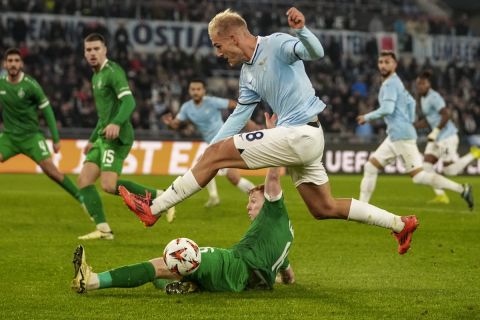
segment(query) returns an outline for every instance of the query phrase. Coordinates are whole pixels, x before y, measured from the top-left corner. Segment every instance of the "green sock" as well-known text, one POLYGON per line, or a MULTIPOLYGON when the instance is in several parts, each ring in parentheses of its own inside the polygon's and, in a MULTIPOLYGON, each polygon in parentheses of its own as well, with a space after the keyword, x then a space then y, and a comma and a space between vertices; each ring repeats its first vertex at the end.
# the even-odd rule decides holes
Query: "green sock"
POLYGON ((75 184, 65 175, 64 174, 64 179, 62 182, 58 182, 56 181, 59 185, 71 195, 78 201, 81 203, 83 203, 82 198, 80 194, 79 190, 75 184))
POLYGON ((89 214, 94 220, 97 225, 100 223, 105 223, 106 221, 105 215, 103 209, 102 201, 98 192, 94 185, 90 185, 79 190, 81 196, 89 214))
POLYGON ((116 194, 118 195, 118 187, 121 185, 125 187, 128 191, 134 194, 141 195, 146 195, 145 191, 147 191, 151 193, 153 199, 157 197, 157 190, 149 187, 144 186, 128 180, 118 180, 116 188, 117 188, 116 194))
POLYGON ((152 263, 148 262, 144 262, 142 263, 125 266, 105 272, 98 274, 99 280, 99 288, 111 288, 109 287, 125 288, 136 287, 144 284, 148 282, 152 282, 155 278, 155 269, 152 263))

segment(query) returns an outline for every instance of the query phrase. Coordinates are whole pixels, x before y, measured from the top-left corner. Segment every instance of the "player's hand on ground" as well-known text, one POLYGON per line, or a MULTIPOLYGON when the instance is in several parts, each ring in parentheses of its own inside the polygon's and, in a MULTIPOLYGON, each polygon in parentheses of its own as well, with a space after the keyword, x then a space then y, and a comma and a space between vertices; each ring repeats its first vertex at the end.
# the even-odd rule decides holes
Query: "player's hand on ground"
POLYGON ((88 142, 86 146, 84 147, 83 154, 86 155, 87 155, 90 150, 93 146, 93 143, 89 142, 88 142))
POLYGON ((275 280, 276 283, 291 284, 295 283, 295 276, 292 268, 290 267, 287 268, 287 269, 279 271, 275 280))
POLYGON ((357 116, 356 120, 359 125, 362 125, 366 123, 366 121, 364 115, 361 115, 357 116))
POLYGON ((288 23, 291 28, 296 29, 302 29, 305 25, 305 18, 302 12, 300 12, 297 8, 293 7, 288 10, 286 14, 288 18, 288 23))
POLYGON ((106 139, 109 140, 113 140, 117 138, 118 138, 120 130, 120 126, 119 126, 115 124, 108 124, 103 131, 103 135, 104 134, 106 139))
POLYGON ((264 114, 265 116, 266 128, 268 129, 275 128, 277 120, 278 120, 278 117, 274 112, 271 117, 266 111, 264 114))
POLYGON ((60 151, 61 147, 61 143, 59 142, 53 144, 53 149, 54 153, 58 153, 60 151))

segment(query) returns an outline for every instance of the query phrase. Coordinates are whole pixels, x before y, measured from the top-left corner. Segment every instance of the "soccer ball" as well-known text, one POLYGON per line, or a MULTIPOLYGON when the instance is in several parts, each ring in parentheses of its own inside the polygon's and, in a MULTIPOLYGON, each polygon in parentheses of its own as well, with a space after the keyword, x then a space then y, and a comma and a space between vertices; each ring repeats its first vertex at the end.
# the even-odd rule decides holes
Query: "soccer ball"
POLYGON ((198 245, 194 241, 187 238, 177 238, 168 243, 164 250, 163 257, 165 263, 167 267, 170 271, 179 275, 184 276, 193 273, 199 266, 201 262, 201 254, 198 245))

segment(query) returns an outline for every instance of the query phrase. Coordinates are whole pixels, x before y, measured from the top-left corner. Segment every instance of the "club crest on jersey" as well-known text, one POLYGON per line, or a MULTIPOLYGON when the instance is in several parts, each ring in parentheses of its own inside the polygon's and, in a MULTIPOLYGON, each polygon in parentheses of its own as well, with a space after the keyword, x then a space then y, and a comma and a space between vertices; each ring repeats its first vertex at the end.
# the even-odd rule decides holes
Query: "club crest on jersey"
POLYGON ((0 95, 5 95, 6 93, 6 91, 2 91, 4 90, 0 91, 0 95))
POLYGON ((21 89, 20 87, 20 89, 17 94, 19 98, 23 98, 25 96, 25 92, 22 87, 21 89))
POLYGON ((102 79, 99 79, 96 84, 96 89, 100 89, 102 85, 102 79))

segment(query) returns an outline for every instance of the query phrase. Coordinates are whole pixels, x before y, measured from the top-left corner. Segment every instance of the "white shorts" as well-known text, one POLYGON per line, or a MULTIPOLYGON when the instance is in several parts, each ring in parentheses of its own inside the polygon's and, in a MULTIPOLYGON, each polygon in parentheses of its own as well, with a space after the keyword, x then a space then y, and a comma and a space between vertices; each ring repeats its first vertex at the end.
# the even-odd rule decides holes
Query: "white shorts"
POLYGON ((328 177, 322 163, 322 159, 324 147, 324 138, 322 129, 307 125, 296 127, 279 127, 246 133, 237 134, 233 138, 235 146, 240 152, 241 156, 249 168, 253 169, 269 167, 279 167, 286 166, 296 187, 303 183, 313 183, 316 185, 322 185, 328 182, 328 177))
POLYGON ((372 157, 378 160, 380 164, 384 167, 395 160, 398 156, 402 160, 405 167, 405 171, 408 173, 423 166, 423 157, 419 151, 415 140, 401 140, 392 142, 388 136, 371 156, 372 157))
POLYGON ((447 138, 443 139, 439 141, 432 142, 428 142, 424 153, 425 155, 429 154, 434 156, 438 159, 444 162, 454 162, 459 159, 458 150, 459 140, 458 135, 455 134, 447 138))

